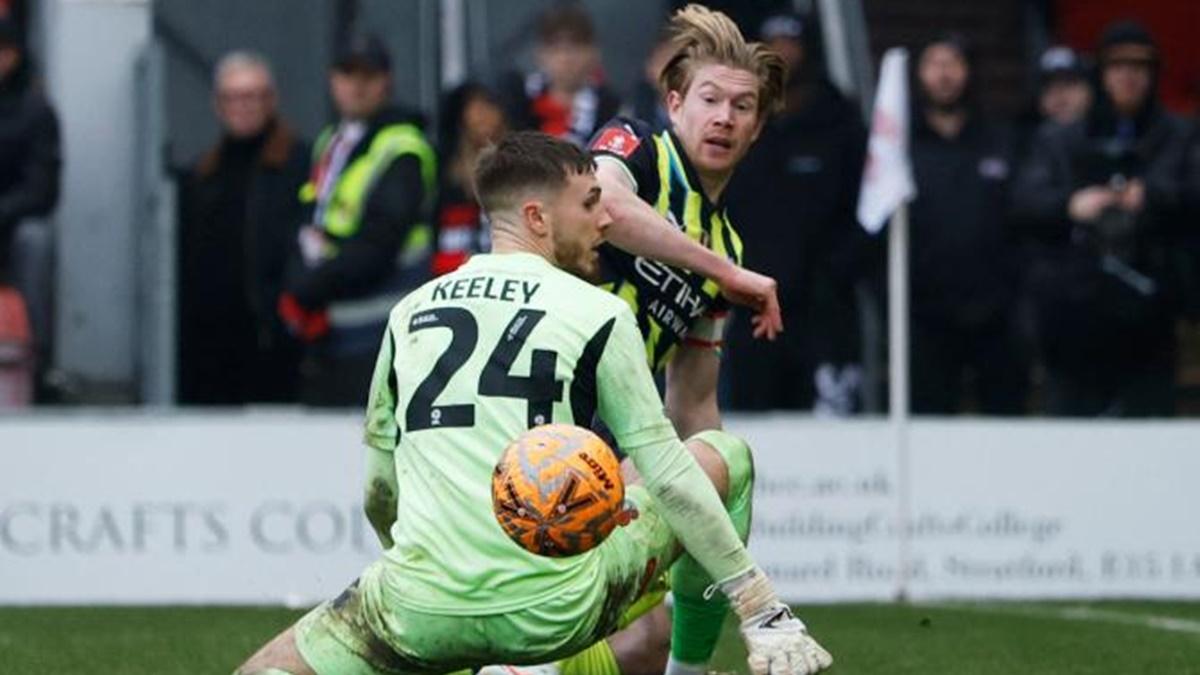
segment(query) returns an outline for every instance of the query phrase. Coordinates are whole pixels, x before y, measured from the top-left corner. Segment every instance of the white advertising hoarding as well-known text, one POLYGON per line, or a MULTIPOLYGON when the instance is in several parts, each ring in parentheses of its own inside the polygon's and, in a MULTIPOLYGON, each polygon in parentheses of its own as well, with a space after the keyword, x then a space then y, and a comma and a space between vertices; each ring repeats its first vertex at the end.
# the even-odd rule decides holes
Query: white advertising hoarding
POLYGON ((149 603, 172 602, 300 604, 337 593, 378 553, 379 544, 361 512, 362 453, 356 417, 286 415, 255 416, 107 417, 8 419, 0 423, 0 566, 0 603, 149 603))
POLYGON ((1146 597, 1200 597, 1200 426, 1187 423, 1155 423, 1011 424, 974 422, 915 424, 912 431, 912 542, 917 572, 910 587, 912 596, 1071 597, 1131 596, 1146 597))
POLYGON ((757 560, 771 576, 778 590, 791 598, 821 601, 891 598, 896 592, 898 549, 893 525, 898 515, 896 454, 890 449, 890 428, 886 422, 848 423, 772 416, 729 420, 728 429, 747 439, 755 453, 756 483, 751 548, 757 560))
POLYGON ((758 473, 752 550, 787 598, 810 601, 909 598, 1200 597, 1200 424, 1185 422, 914 421, 909 432, 911 513, 906 515, 909 559, 901 560, 897 454, 891 427, 883 422, 827 423, 770 417, 730 420, 728 427, 752 441, 758 473), (908 570, 902 589, 900 568, 908 570))
MULTIPOLYGON (((904 591, 911 597, 1200 597, 1200 423, 916 422, 911 427, 909 560, 901 560, 897 454, 891 426, 881 421, 836 422, 784 416, 732 417, 727 426, 748 439, 756 452, 757 485, 752 550, 788 599, 814 602, 895 598, 901 586, 901 565, 910 571, 904 591)), ((375 536, 361 514, 362 451, 358 416, 259 412, 240 415, 82 415, 0 419, 0 604, 63 603, 309 603, 336 593, 379 553, 375 536)))

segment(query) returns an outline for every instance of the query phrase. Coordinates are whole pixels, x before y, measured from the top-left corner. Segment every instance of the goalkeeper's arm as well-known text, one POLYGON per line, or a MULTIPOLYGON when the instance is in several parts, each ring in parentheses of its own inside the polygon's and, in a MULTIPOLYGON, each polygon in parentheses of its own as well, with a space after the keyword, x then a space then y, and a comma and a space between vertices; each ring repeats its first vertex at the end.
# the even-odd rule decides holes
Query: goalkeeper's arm
MULTIPOLYGON (((392 373, 395 345, 390 326, 384 334, 372 379, 365 422, 366 470, 363 508, 385 551, 392 546, 391 528, 397 517, 398 483, 393 454, 401 436, 395 414, 397 403, 396 383, 392 373)), ((401 311, 400 305, 393 312, 401 311)))
POLYGON ((368 445, 366 460, 366 476, 363 507, 367 517, 385 550, 392 546, 391 528, 397 517, 397 496, 398 492, 394 461, 392 453, 368 445))

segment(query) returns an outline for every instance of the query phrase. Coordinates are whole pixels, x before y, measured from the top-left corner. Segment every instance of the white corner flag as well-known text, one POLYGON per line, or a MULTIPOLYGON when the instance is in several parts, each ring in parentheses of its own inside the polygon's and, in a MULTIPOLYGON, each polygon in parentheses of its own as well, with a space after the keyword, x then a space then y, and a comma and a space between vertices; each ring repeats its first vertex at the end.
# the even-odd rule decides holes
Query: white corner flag
POLYGON ((874 103, 867 155, 857 210, 858 220, 867 231, 877 234, 888 219, 902 203, 909 201, 916 194, 908 153, 909 107, 908 96, 907 51, 901 47, 887 50, 883 58, 879 83, 874 103))

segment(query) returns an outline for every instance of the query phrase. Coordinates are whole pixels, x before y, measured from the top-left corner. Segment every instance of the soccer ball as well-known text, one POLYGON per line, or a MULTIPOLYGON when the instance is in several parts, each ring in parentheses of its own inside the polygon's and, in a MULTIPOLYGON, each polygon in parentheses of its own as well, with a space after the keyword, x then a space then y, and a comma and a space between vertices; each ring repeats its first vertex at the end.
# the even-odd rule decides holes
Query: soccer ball
POLYGON ((506 448, 493 472, 492 485, 493 510, 500 526, 513 541, 530 552, 551 557, 573 556, 589 550, 600 544, 623 519, 624 489, 619 462, 610 447, 592 431, 566 424, 551 424, 533 428, 521 434, 506 448))

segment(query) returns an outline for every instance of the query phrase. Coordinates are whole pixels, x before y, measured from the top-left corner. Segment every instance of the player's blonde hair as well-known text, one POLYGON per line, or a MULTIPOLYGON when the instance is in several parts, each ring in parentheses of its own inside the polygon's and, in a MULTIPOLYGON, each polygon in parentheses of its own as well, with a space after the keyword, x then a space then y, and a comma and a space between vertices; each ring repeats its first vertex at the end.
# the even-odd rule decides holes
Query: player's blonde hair
POLYGON ((787 65, 779 55, 762 43, 746 41, 736 24, 725 14, 697 4, 690 4, 675 13, 668 23, 672 54, 658 77, 662 92, 676 91, 686 95, 697 68, 703 65, 715 64, 746 71, 755 75, 759 84, 759 118, 782 108, 784 83, 787 75, 787 65))

